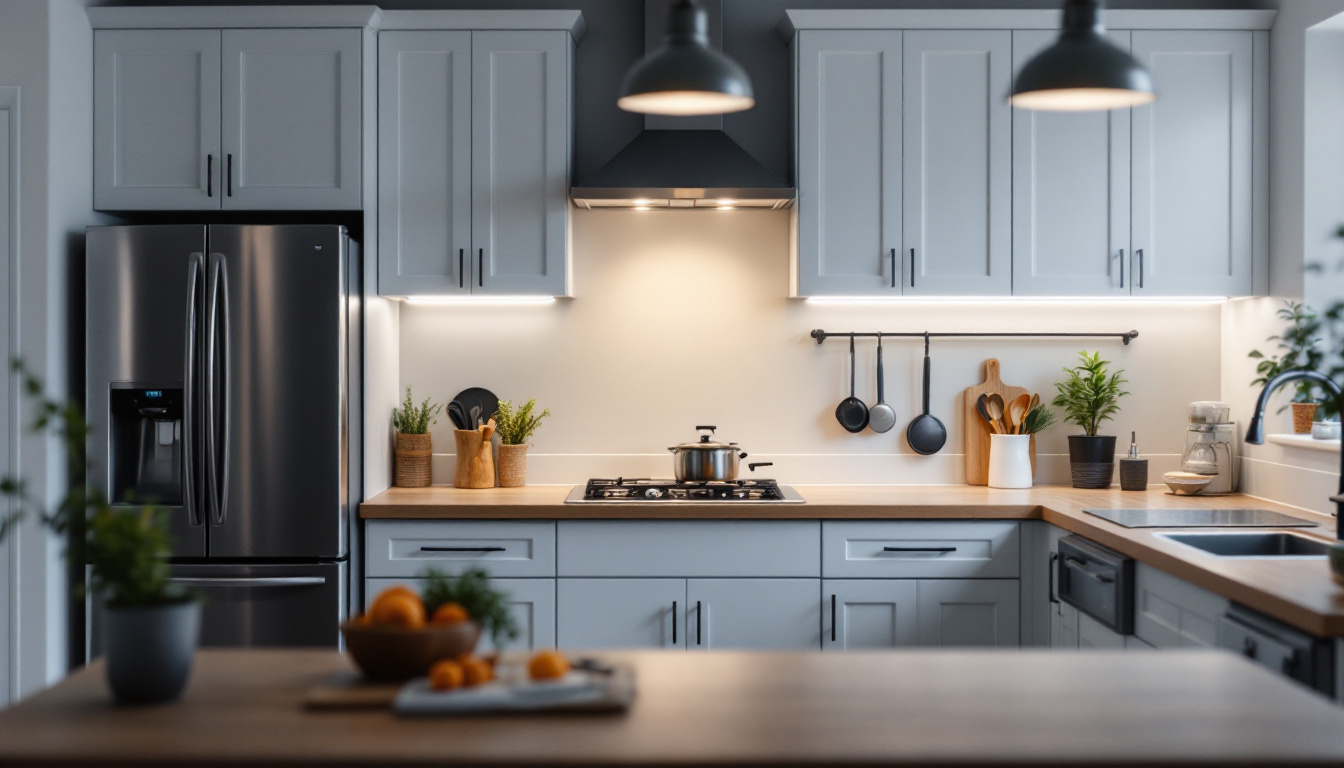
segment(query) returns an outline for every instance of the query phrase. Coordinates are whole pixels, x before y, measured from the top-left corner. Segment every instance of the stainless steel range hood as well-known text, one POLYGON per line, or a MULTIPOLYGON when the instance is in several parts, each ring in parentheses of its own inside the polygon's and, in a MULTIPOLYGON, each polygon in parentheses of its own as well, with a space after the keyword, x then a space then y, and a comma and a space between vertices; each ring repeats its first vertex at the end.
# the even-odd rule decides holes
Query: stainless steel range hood
MULTIPOLYGON (((790 207, 796 197, 796 189, 770 172, 722 131, 722 115, 688 118, 648 115, 645 122, 645 130, 596 172, 576 181, 570 192, 576 206, 593 209, 608 208, 661 209, 666 208, 751 209, 773 209, 790 207)), ((646 48, 651 51, 662 44, 670 2, 666 0, 645 0, 646 48)), ((722 45, 721 0, 699 0, 710 14, 710 37, 713 45, 722 45)))

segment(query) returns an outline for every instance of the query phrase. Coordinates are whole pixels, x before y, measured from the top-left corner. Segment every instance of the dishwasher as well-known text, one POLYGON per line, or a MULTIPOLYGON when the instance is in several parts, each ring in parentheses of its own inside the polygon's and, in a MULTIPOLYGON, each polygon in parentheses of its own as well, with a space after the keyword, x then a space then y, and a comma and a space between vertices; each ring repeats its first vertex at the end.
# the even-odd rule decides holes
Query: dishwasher
POLYGON ((1060 599, 1121 635, 1133 635, 1134 603, 1134 560, 1076 535, 1070 535, 1059 539, 1058 546, 1056 593, 1060 599))
POLYGON ((1223 617, 1218 620, 1216 645, 1242 654, 1250 660, 1333 698, 1336 694, 1334 653, 1331 640, 1316 637, 1238 604, 1232 603, 1223 617))

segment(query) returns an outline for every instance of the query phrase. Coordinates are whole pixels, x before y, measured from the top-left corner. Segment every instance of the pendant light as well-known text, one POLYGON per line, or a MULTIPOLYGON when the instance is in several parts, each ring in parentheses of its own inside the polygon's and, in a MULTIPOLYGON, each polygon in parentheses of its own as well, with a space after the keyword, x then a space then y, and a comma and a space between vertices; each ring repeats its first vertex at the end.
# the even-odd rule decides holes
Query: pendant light
POLYGON ((1152 102, 1155 98, 1151 79, 1146 69, 1129 54, 1106 38, 1100 0, 1065 0, 1061 34, 1055 43, 1030 60, 1017 75, 1010 101, 1013 106, 1033 110, 1070 111, 1089 111, 1125 108, 1152 102))
POLYGON ((649 114, 685 116, 729 113, 749 109, 755 104, 750 80, 744 69, 730 58, 710 46, 707 12, 693 0, 677 0, 671 11, 665 44, 662 48, 646 56, 627 73, 617 105, 623 110, 649 114))

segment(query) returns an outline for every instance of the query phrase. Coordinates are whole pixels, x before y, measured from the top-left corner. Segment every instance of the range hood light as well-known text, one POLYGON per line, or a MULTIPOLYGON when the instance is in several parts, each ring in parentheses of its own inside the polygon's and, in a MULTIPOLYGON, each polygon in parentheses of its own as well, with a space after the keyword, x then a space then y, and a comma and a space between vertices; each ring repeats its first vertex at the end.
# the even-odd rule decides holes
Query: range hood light
POLYGON ((1155 95, 1150 75, 1131 55, 1106 39, 1101 0, 1064 0, 1062 32, 1056 42, 1030 60, 1017 75, 1009 101, 1015 107, 1033 110, 1060 111, 1097 111, 1130 107, 1153 102, 1155 95))
POLYGON ((617 105, 623 110, 648 114, 683 116, 722 114, 750 109, 755 103, 750 79, 744 69, 733 60, 710 46, 707 13, 693 0, 679 0, 672 9, 664 46, 641 60, 627 73, 617 105))

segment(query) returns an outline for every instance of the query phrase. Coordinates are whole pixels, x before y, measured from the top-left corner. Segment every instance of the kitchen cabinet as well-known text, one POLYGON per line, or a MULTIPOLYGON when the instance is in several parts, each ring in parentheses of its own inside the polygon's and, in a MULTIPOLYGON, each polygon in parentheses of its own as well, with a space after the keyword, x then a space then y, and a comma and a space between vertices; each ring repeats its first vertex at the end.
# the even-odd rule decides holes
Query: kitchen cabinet
POLYGON ((573 40, 570 30, 390 30, 379 38, 379 204, 384 213, 380 233, 379 294, 395 296, 475 294, 562 295, 569 293, 569 186, 571 149, 573 40))
POLYGON ((822 585, 823 598, 829 613, 827 626, 823 629, 822 646, 825 650, 919 646, 963 647, 968 646, 993 646, 1016 647, 1020 645, 1020 611, 1019 582, 1015 579, 872 579, 868 580, 828 579, 822 585))
POLYGON ((1227 610, 1230 601, 1187 582, 1140 563, 1135 570, 1135 607, 1134 630, 1137 637, 1152 646, 1159 648, 1182 647, 1214 647, 1217 643, 1217 625, 1227 610))
MULTIPOLYGON (((519 637, 503 645, 504 649, 519 649, 528 650, 556 646, 556 581, 552 579, 503 579, 492 579, 493 586, 507 593, 510 611, 519 630, 519 637)), ((420 593, 426 580, 402 578, 367 578, 365 582, 365 611, 375 597, 387 588, 398 585, 408 586, 420 593)), ((496 649, 489 634, 481 635, 477 651, 484 652, 496 649)))
POLYGON ((352 28, 296 29, 96 29, 94 35, 94 208, 102 210, 360 210, 361 188, 364 30, 352 28))
POLYGON ((493 577, 529 577, 552 578, 556 575, 556 522, 550 521, 374 520, 370 520, 365 527, 365 570, 372 577, 416 577, 429 567, 453 575, 459 575, 467 569, 481 569, 493 577))
POLYGON ((1016 521, 827 521, 822 522, 822 570, 825 578, 1013 578, 1019 577, 1021 540, 1019 525, 1016 521))
POLYGON ((919 643, 917 581, 912 579, 828 579, 822 582, 822 593, 827 615, 822 634, 822 650, 848 650, 915 646, 919 643))
POLYGON ((684 579, 653 578, 601 579, 564 578, 557 581, 557 642, 563 648, 685 648, 686 584, 684 579))
POLYGON ((690 579, 687 583, 687 648, 693 650, 736 649, 771 650, 817 650, 821 627, 820 581, 816 579, 690 579))

